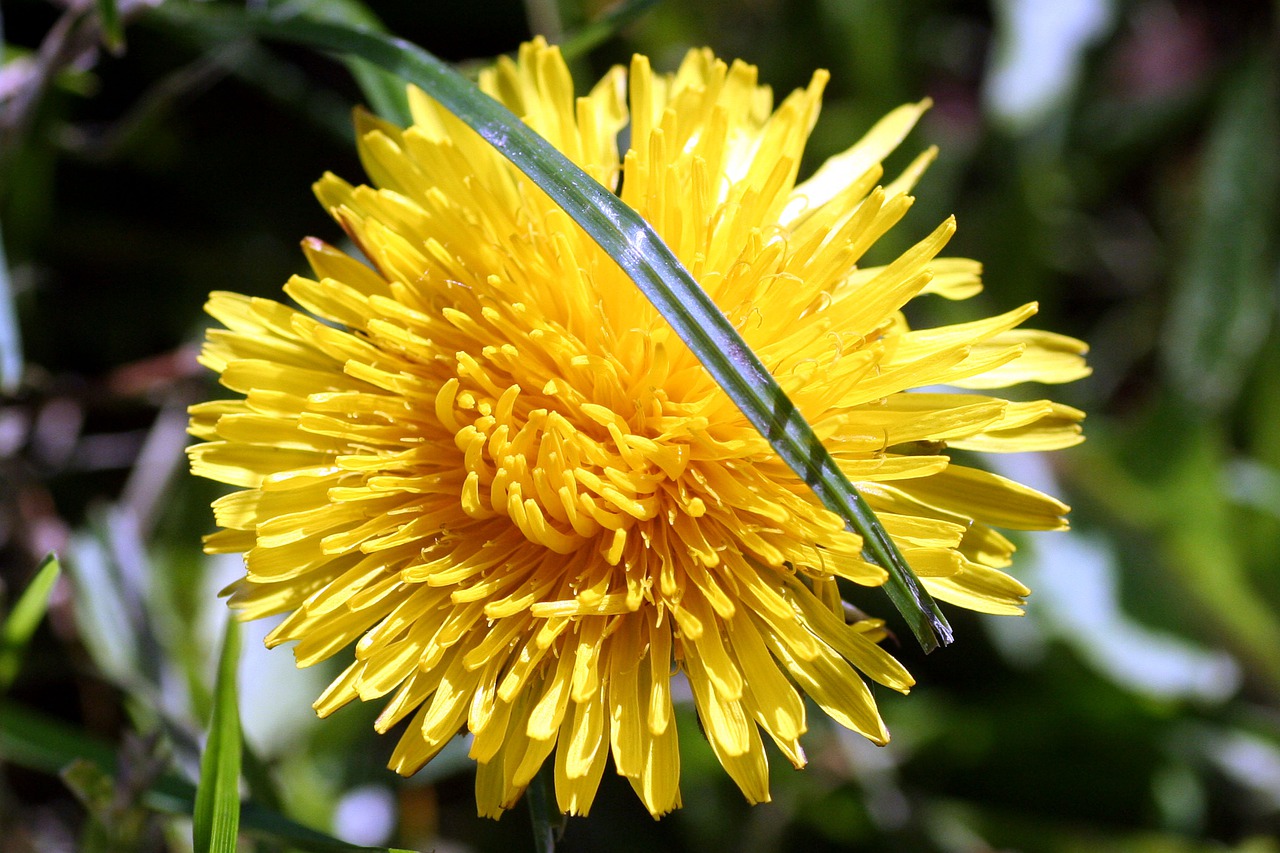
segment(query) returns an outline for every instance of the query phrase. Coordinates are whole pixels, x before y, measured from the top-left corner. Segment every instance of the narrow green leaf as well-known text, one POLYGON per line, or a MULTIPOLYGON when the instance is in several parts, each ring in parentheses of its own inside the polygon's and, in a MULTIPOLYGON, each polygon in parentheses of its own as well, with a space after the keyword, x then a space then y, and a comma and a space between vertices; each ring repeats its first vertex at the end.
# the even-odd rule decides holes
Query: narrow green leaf
POLYGON ((238 710, 237 671, 240 655, 240 625, 229 617, 219 664, 208 739, 201 765, 200 780, 196 795, 194 817, 194 848, 197 853, 235 853, 241 810, 239 791, 241 759, 241 733, 238 710))
POLYGON ((889 572, 885 589, 926 652, 951 641, 951 629, 875 515, 826 450, 799 411, 735 329, 644 219, 504 108, 435 56, 402 39, 298 17, 281 18, 241 10, 163 6, 207 25, 224 22, 238 31, 248 30, 263 36, 361 57, 422 88, 498 150, 564 209, 627 273, 753 425, 768 440, 784 462, 804 480, 824 504, 863 537, 866 556, 889 572))
POLYGON ((124 43, 123 26, 120 18, 117 0, 96 0, 102 31, 104 45, 113 53, 118 53, 124 49, 124 43))
POLYGON ((49 596, 61 570, 60 564, 55 554, 50 553, 41 563, 35 575, 0 626, 0 693, 7 690, 20 670, 26 645, 47 611, 49 596))
MULTIPOLYGON (((46 715, 0 700, 0 759, 31 770, 57 776, 65 768, 80 760, 89 761, 111 775, 117 775, 117 752, 107 743, 46 715)), ((240 815, 245 832, 264 839, 281 842, 294 849, 319 853, 413 853, 393 848, 354 845, 297 823, 282 815, 257 803, 245 802, 240 815)), ((142 801, 148 807, 164 814, 193 815, 196 791, 192 783, 168 772, 154 782, 143 794, 142 801)))

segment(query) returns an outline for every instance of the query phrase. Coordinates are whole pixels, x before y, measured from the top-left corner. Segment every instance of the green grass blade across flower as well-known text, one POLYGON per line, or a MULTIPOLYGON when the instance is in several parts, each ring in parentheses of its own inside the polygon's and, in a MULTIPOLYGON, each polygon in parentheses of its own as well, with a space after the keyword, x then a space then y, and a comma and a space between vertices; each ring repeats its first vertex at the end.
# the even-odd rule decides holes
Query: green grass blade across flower
POLYGON ((888 571, 887 593, 926 652, 951 641, 951 628, 870 507, 842 471, 773 376, 648 223, 610 191, 588 175, 511 113, 433 55, 402 39, 296 16, 284 18, 232 9, 202 9, 173 5, 162 8, 170 15, 189 15, 207 25, 220 23, 239 30, 362 58, 420 87, 492 145, 541 188, 620 265, 759 432, 767 438, 781 459, 806 482, 820 500, 863 538, 867 557, 888 571))

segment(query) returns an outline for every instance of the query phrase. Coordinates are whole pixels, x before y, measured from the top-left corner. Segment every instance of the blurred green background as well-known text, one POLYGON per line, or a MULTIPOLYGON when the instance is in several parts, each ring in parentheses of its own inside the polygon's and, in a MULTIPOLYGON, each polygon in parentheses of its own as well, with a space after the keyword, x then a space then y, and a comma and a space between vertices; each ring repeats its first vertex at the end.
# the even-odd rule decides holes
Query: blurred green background
MULTIPOLYGON (((607 774, 591 818, 569 820, 559 850, 926 851, 1280 851, 1280 338, 1276 322, 1280 253, 1280 6, 1260 0, 710 0, 626 6, 630 20, 572 59, 580 87, 639 50, 670 70, 691 45, 754 62, 779 94, 804 84, 817 66, 832 70, 809 167, 850 144, 888 108, 928 95, 936 104, 900 154, 900 165, 927 143, 942 147, 908 219, 884 241, 883 254, 904 248, 953 211, 961 225, 950 252, 985 262, 987 291, 970 302, 911 306, 917 324, 973 319, 1038 299, 1037 325, 1090 341, 1094 376, 1051 395, 1088 411, 1086 445, 1049 456, 982 460, 1073 505, 1072 532, 1023 537, 1015 572, 1036 591, 1023 620, 950 612, 959 642, 927 658, 905 637, 897 652, 920 682, 910 697, 879 695, 894 741, 880 750, 812 715, 807 772, 775 771, 773 804, 749 808, 704 745, 687 706, 682 721, 684 810, 654 823, 619 778, 607 774)), ((0 652, 0 848, 6 851, 190 849, 190 827, 163 792, 177 776, 192 779, 208 717, 223 610, 215 592, 238 572, 237 562, 199 553, 217 488, 185 475, 185 406, 214 395, 214 381, 194 363, 205 294, 219 288, 272 297, 301 263, 300 238, 340 236, 308 190, 324 169, 359 180, 348 110, 363 97, 344 66, 304 50, 229 40, 151 0, 112 3, 0 0, 4 56, 0 76, 0 383, 0 614, 10 609, 50 550, 64 561, 46 616, 20 655, 0 652), (77 750, 115 760, 115 773, 62 761, 77 750)), ((471 769, 460 744, 409 781, 383 769, 394 742, 371 732, 376 707, 349 708, 321 723, 309 711, 327 672, 294 670, 288 650, 262 651, 263 628, 248 626, 240 679, 250 796, 257 805, 353 842, 448 852, 533 849, 523 806, 496 823, 475 818, 471 769)), ((592 0, 392 1, 372 7, 387 29, 463 66, 512 50, 534 31, 562 41, 611 12, 592 0)), ((334 19, 374 21, 363 6, 321 1, 292 4, 334 19)), ((888 601, 871 594, 861 605, 889 616, 888 601)), ((263 851, 289 846, 246 834, 263 851)))

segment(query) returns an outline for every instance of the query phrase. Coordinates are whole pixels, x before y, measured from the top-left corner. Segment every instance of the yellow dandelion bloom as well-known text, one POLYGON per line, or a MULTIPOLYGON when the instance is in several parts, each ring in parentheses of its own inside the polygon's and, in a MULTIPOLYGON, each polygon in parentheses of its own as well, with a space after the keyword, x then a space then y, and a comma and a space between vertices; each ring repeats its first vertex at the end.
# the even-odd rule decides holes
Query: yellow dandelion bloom
MULTIPOLYGON (((391 697, 375 726, 382 732, 411 717, 390 764, 404 775, 417 771, 461 730, 470 731, 479 812, 494 816, 511 807, 553 752, 557 801, 564 812, 587 813, 609 758, 655 817, 681 805, 672 679, 685 677, 712 751, 751 802, 769 800, 765 736, 799 768, 808 697, 835 721, 881 744, 889 738, 864 678, 905 693, 913 680, 879 645, 884 626, 843 605, 844 583, 876 587, 886 575, 861 557, 861 543, 775 455, 615 263, 538 188, 430 97, 411 89, 413 125, 405 130, 361 113, 358 145, 371 187, 324 175, 315 192, 369 263, 310 238, 302 245, 316 277, 294 277, 284 289, 300 307, 216 292, 207 308, 226 328, 210 331, 201 358, 239 398, 192 407, 192 471, 239 488, 213 505, 220 530, 206 539, 208 552, 244 552, 247 575, 230 588, 230 603, 245 619, 288 613, 268 643, 295 641, 299 667, 342 653, 352 661, 315 704, 323 716, 351 701, 391 697)), ((961 325, 913 330, 899 310, 921 293, 961 299, 980 289, 977 263, 939 256, 955 226, 949 221, 888 266, 860 266, 865 251, 904 215, 932 150, 886 183, 880 166, 928 105, 902 106, 804 182, 796 183, 803 147, 817 116, 825 72, 775 107, 752 67, 693 50, 673 75, 656 75, 640 56, 577 99, 559 51, 535 41, 481 75, 480 85, 648 220, 764 361, 874 509, 932 595, 986 613, 1017 613, 1027 589, 1003 572, 1014 547, 995 528, 1061 529, 1066 505, 1002 477, 952 463, 943 450, 1017 451, 1062 448, 1078 442, 1081 412, 1049 401, 1017 402, 957 390, 1076 379, 1086 373, 1079 341, 1018 327, 1036 306, 961 325), (630 148, 620 157, 617 138, 629 124, 630 148)))

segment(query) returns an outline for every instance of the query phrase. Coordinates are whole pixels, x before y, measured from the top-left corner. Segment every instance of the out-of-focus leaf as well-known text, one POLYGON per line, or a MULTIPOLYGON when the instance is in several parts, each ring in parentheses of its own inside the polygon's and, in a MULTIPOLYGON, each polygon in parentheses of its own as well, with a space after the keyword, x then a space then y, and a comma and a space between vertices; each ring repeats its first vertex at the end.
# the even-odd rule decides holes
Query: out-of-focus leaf
POLYGON ((196 795, 193 827, 195 853, 236 853, 240 815, 239 783, 242 753, 236 678, 241 643, 239 622, 228 618, 223 648, 219 663, 207 745, 201 763, 200 780, 196 795))
POLYGON ((929 830, 942 849, 955 849, 953 838, 965 838, 966 846, 958 849, 1025 849, 1053 853, 1196 853, 1280 853, 1280 842, 1261 834, 1248 837, 1228 846, 1217 841, 1203 841, 1180 833, 1157 829, 1131 829, 1123 827, 1084 827, 1077 823, 1039 816, 1032 818, 1005 810, 982 808, 972 802, 953 799, 931 804, 929 830))
MULTIPOLYGON (((163 107, 163 99, 170 96, 160 88, 175 84, 179 86, 201 74, 206 67, 210 79, 223 73, 229 73, 277 103, 283 108, 298 114, 337 139, 345 141, 351 138, 351 118, 349 104, 338 92, 316 84, 295 64, 272 53, 256 43, 244 41, 228 43, 196 28, 168 27, 167 34, 190 42, 204 52, 203 58, 186 70, 177 72, 166 82, 158 83, 150 103, 140 103, 135 110, 145 110, 154 104, 163 107)), ((156 120, 142 112, 125 116, 118 130, 138 132, 137 126, 128 126, 137 119, 156 120)))
POLYGON ((522 0, 530 30, 534 34, 542 36, 552 43, 562 40, 565 25, 559 0, 522 0))
POLYGON ((76 759, 62 769, 59 776, 85 807, 90 815, 81 837, 79 848, 83 853, 115 853, 121 851, 145 849, 148 834, 156 830, 155 813, 142 802, 144 793, 161 771, 161 763, 155 756, 156 738, 141 738, 127 735, 117 761, 122 772, 114 776, 89 759, 76 759))
POLYGON ((124 47, 123 27, 120 18, 117 0, 95 0, 100 18, 103 40, 107 48, 113 52, 117 53, 122 51, 124 47))
POLYGON ((20 668, 27 643, 47 611, 50 592, 60 573, 61 567, 56 555, 50 553, 42 562, 37 572, 0 626, 0 693, 4 692, 12 683, 20 668))
POLYGON ((1280 518, 1280 472, 1264 463, 1251 459, 1235 459, 1223 466, 1221 479, 1225 493, 1234 503, 1280 518))
POLYGON ((187 718, 173 690, 174 660, 159 638, 161 628, 149 606, 154 597, 150 590, 151 579, 155 577, 136 514, 125 503, 93 511, 89 526, 74 534, 63 560, 73 593, 76 622, 87 649, 99 673, 137 701, 134 710, 164 730, 176 756, 194 763, 200 754, 196 721, 187 718))
POLYGON ((1223 87, 1207 143, 1199 184, 1199 209, 1189 225, 1190 236, 1174 266, 1174 292, 1163 340, 1163 356, 1186 403, 1207 414, 1232 403, 1271 325, 1276 302, 1276 236, 1280 229, 1280 97, 1276 59, 1270 46, 1264 46, 1223 87))
POLYGON ((1105 433, 1095 435, 1080 464, 1077 487, 1093 496, 1117 520, 1154 533, 1158 558, 1152 560, 1152 568, 1166 571, 1190 613, 1236 654, 1255 680, 1280 697, 1280 622, 1246 570, 1246 555, 1234 531, 1238 510, 1231 504, 1222 480, 1226 442, 1218 424, 1207 424, 1185 410, 1185 403, 1170 401, 1152 411, 1145 426, 1124 442, 1105 433), (1114 461, 1122 458, 1145 467, 1136 475, 1114 461))
MULTIPOLYGON (((221 68, 341 139, 351 139, 350 107, 335 90, 320 86, 295 64, 271 54, 256 44, 242 41, 230 43, 215 30, 189 26, 172 27, 173 23, 182 21, 167 4, 151 11, 148 21, 162 25, 172 36, 198 46, 205 54, 205 62, 221 68)), ((395 76, 359 58, 344 59, 367 104, 373 111, 389 120, 407 124, 410 120, 406 88, 395 76)), ((268 5, 286 6, 291 14, 304 13, 319 20, 381 32, 386 31, 379 18, 365 5, 355 0, 300 0, 292 2, 268 5)))
POLYGON ((249 796, 258 804, 272 811, 280 811, 284 809, 278 786, 272 776, 271 769, 251 747, 246 739, 242 744, 242 773, 248 789, 249 796))
POLYGON ((79 759, 66 766, 60 774, 62 781, 90 814, 80 837, 78 846, 82 853, 110 853, 119 838, 109 827, 115 790, 114 780, 94 763, 83 759, 79 759))
MULTIPOLYGON (((157 653, 158 645, 145 611, 143 590, 138 588, 140 566, 133 570, 120 564, 122 549, 113 540, 113 527, 120 522, 111 509, 95 518, 93 525, 73 537, 64 561, 74 596, 77 621, 95 665, 114 683, 131 692, 153 694, 160 684, 161 656, 157 653)), ((146 559, 136 548, 129 548, 129 559, 146 559)))
POLYGON ((597 19, 583 25, 567 35, 560 47, 563 55, 569 60, 582 56, 611 37, 624 27, 635 21, 652 8, 658 4, 659 0, 626 0, 612 7, 603 15, 597 19))
POLYGON ((863 538, 865 557, 885 569, 889 576, 884 589, 926 652, 951 642, 953 632, 938 607, 922 586, 873 511, 852 485, 802 415, 756 355, 647 222, 506 109, 432 54, 403 40, 296 16, 285 18, 224 8, 213 9, 172 4, 161 9, 205 27, 224 27, 364 58, 419 86, 491 144, 542 189, 620 265, 756 429, 767 439, 779 456, 813 491, 816 496, 863 538))
MULTIPOLYGON (((77 760, 85 759, 114 777, 117 773, 117 754, 110 745, 68 725, 10 702, 0 700, 0 759, 32 770, 55 775, 77 760)), ((245 802, 241 812, 241 825, 246 833, 287 844, 291 848, 318 853, 347 853, 352 850, 367 853, 412 853, 396 848, 361 846, 345 842, 295 822, 254 802, 245 802)), ((192 815, 196 796, 195 785, 173 774, 167 772, 154 781, 142 795, 142 803, 157 811, 178 815, 192 815)))
MULTIPOLYGON (((357 56, 345 58, 344 61, 360 88, 371 110, 390 121, 405 125, 411 122, 406 87, 401 79, 375 64, 357 56)), ((386 33, 385 26, 371 8, 358 0, 308 0, 290 7, 293 12, 301 10, 315 19, 380 33, 386 33)))
POLYGON ((821 0, 827 22, 838 30, 841 40, 848 44, 848 71, 852 73, 855 85, 868 95, 858 101, 858 106, 866 111, 871 120, 908 99, 904 91, 906 80, 903 75, 901 24, 907 9, 906 4, 884 3, 877 0, 821 0))
POLYGON ((0 758, 17 765, 55 775, 65 766, 78 758, 85 758, 104 768, 114 768, 115 752, 106 742, 91 737, 45 715, 36 713, 0 699, 0 758))

